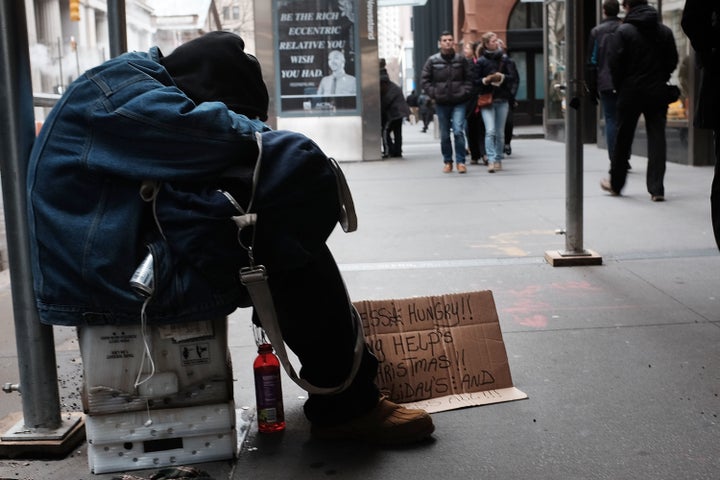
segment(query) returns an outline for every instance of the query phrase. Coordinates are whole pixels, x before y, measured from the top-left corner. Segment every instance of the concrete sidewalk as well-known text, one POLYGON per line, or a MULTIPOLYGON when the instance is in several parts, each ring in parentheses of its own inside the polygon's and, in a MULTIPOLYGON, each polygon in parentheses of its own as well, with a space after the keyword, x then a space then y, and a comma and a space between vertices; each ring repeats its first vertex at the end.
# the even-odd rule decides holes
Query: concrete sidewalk
MULTIPOLYGON (((437 429, 432 442, 407 449, 382 450, 348 443, 326 443, 312 440, 301 409, 305 394, 284 377, 284 395, 288 430, 280 435, 258 435, 253 424, 236 461, 197 465, 217 479, 268 478, 316 479, 331 476, 350 479, 504 478, 509 479, 715 479, 720 471, 720 293, 720 258, 711 233, 708 196, 713 168, 667 163, 665 203, 652 203, 645 189, 645 158, 635 157, 623 197, 609 197, 597 185, 609 167, 606 152, 590 144, 584 153, 583 246, 604 257, 601 267, 551 267, 544 259, 545 251, 565 251, 565 238, 555 232, 565 228, 565 145, 540 139, 515 138, 512 155, 503 162, 503 172, 490 174, 481 166, 468 165, 468 175, 443 174, 438 140, 415 125, 405 125, 404 159, 342 164, 354 195, 359 217, 359 231, 348 235, 337 229, 329 242, 354 300, 393 298, 491 289, 495 298, 515 386, 530 396, 525 400, 433 414, 437 429)), ((247 309, 230 316, 230 346, 233 358, 236 404, 240 412, 250 412, 255 402, 250 368, 256 352, 247 309)), ((114 474, 90 475, 84 444, 63 460, 0 460, 0 478, 27 479, 68 478, 112 478, 114 474)), ((73 329, 55 329, 61 396, 68 411, 78 410, 79 355, 73 329)), ((8 283, 0 292, 0 323, 6 333, 0 344, 1 382, 18 382, 8 283)), ((2 395, 1 414, 21 410, 18 394, 2 395)), ((139 471, 134 474, 149 477, 154 471, 139 471)))

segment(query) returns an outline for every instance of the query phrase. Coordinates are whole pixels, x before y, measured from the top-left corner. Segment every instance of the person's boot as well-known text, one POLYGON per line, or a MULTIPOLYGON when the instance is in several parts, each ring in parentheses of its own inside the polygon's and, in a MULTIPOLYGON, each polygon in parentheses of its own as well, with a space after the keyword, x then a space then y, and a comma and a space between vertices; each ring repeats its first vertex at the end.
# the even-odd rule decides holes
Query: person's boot
POLYGON ((382 396, 376 406, 366 414, 342 424, 326 426, 313 424, 310 431, 314 437, 327 440, 359 440, 370 444, 385 445, 401 445, 419 442, 429 437, 434 431, 434 425, 430 416, 426 411, 419 409, 409 409, 397 404, 382 396))

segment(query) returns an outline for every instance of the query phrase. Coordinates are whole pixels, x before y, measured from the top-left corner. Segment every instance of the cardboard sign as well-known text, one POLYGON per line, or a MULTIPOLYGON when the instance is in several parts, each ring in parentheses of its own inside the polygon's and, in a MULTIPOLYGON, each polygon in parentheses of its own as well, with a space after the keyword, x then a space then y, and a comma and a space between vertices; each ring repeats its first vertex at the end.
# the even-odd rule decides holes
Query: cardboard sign
POLYGON ((367 343, 380 362, 377 380, 378 386, 392 401, 433 412, 527 398, 526 394, 514 387, 493 297, 490 290, 466 293, 390 300, 360 301, 354 303, 361 317, 367 343))

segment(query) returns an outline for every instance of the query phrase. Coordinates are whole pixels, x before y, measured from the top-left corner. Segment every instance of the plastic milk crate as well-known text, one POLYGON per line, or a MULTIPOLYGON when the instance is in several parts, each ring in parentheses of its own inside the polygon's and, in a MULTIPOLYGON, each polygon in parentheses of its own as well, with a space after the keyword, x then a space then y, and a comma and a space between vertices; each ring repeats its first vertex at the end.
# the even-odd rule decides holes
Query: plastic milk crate
POLYGON ((236 437, 234 403, 228 403, 145 411, 86 416, 86 431, 88 446, 88 458, 90 471, 95 474, 153 468, 230 459, 235 458, 237 441, 236 437))
POLYGON ((124 471, 229 459, 235 458, 237 444, 232 383, 232 370, 227 343, 227 319, 221 319, 143 327, 137 325, 81 327, 77 330, 83 365, 83 406, 85 413, 89 466, 93 474, 124 471))
POLYGON ((146 327, 144 332, 140 325, 82 327, 78 329, 79 344, 83 365, 83 406, 85 413, 92 415, 224 403, 232 400, 232 369, 227 343, 227 321, 225 317, 213 320, 146 327))

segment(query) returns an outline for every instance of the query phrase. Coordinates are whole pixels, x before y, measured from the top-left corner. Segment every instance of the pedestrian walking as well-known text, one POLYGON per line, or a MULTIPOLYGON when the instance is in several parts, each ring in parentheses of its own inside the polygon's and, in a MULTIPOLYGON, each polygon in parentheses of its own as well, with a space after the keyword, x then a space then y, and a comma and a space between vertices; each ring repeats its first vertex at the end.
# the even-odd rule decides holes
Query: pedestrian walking
POLYGON ((699 91, 696 95, 694 125, 699 128, 712 129, 714 137, 715 162, 714 173, 711 189, 711 212, 712 222, 716 244, 720 249, 720 0, 686 0, 681 23, 683 30, 691 41, 692 46, 696 53, 696 60, 700 73, 699 91))
POLYGON ((509 64, 510 69, 513 71, 517 80, 514 83, 511 88, 511 96, 508 101, 509 108, 504 130, 504 147, 503 149, 504 155, 509 156, 512 154, 512 146, 511 144, 514 133, 514 112, 518 105, 516 98, 517 92, 519 87, 520 77, 518 73, 517 66, 512 58, 509 50, 501 39, 499 39, 499 46, 505 50, 509 64))
POLYGON ((402 132, 403 122, 411 113, 400 86, 391 81, 386 69, 382 68, 380 72, 381 116, 383 143, 383 158, 391 157, 396 158, 402 158, 402 132))
POLYGON ((434 104, 432 100, 428 95, 424 93, 420 93, 418 96, 418 103, 419 113, 423 126, 422 131, 423 133, 427 132, 428 126, 433 120, 435 113, 434 104))
POLYGON ((643 114, 647 131, 648 159, 646 186, 652 201, 665 201, 664 180, 666 165, 666 141, 665 132, 668 103, 667 92, 667 83, 679 60, 672 29, 660 23, 658 11, 645 0, 623 0, 623 6, 627 11, 624 21, 610 37, 607 52, 613 84, 618 93, 617 103, 618 125, 614 151, 611 160, 610 177, 601 181, 601 188, 613 195, 620 195, 627 178, 627 160, 630 156, 633 139, 639 116, 643 114))
POLYGON ((591 30, 588 45, 588 83, 591 95, 595 98, 599 98, 605 125, 604 131, 610 162, 614 152, 617 124, 616 118, 617 102, 617 93, 612 82, 612 78, 608 61, 607 46, 610 35, 614 33, 622 22, 618 16, 620 7, 619 0, 604 0, 602 5, 604 18, 601 22, 591 30))
POLYGON ((506 119, 509 111, 509 100, 514 97, 512 93, 517 77, 517 70, 498 42, 498 36, 493 32, 487 32, 482 37, 482 45, 483 51, 476 65, 474 80, 474 84, 478 86, 481 94, 492 93, 492 102, 480 110, 485 127, 485 148, 488 158, 488 172, 493 173, 502 169, 502 163, 504 152, 504 131, 506 119))
MULTIPOLYGON (((477 99, 479 88, 474 84, 473 94, 467 104, 466 136, 471 158, 471 164, 478 164, 482 161, 483 165, 488 165, 488 158, 485 149, 485 129, 481 114, 480 109, 477 105, 477 99)), ((473 53, 471 58, 469 59, 472 63, 474 70, 482 50, 482 42, 475 42, 471 47, 473 53)))
POLYGON ((466 152, 465 127, 466 103, 472 92, 472 72, 470 64, 463 55, 456 52, 454 46, 454 37, 449 31, 443 31, 439 39, 439 52, 430 56, 422 68, 421 81, 423 91, 434 101, 435 109, 438 118, 441 141, 441 151, 444 163, 443 172, 448 173, 453 171, 453 157, 459 174, 468 172, 465 164, 466 152), (453 140, 455 150, 453 155, 453 140))
POLYGON ((410 123, 414 125, 420 121, 419 116, 418 93, 413 89, 410 94, 406 98, 407 104, 410 109, 410 115, 408 119, 410 123))

